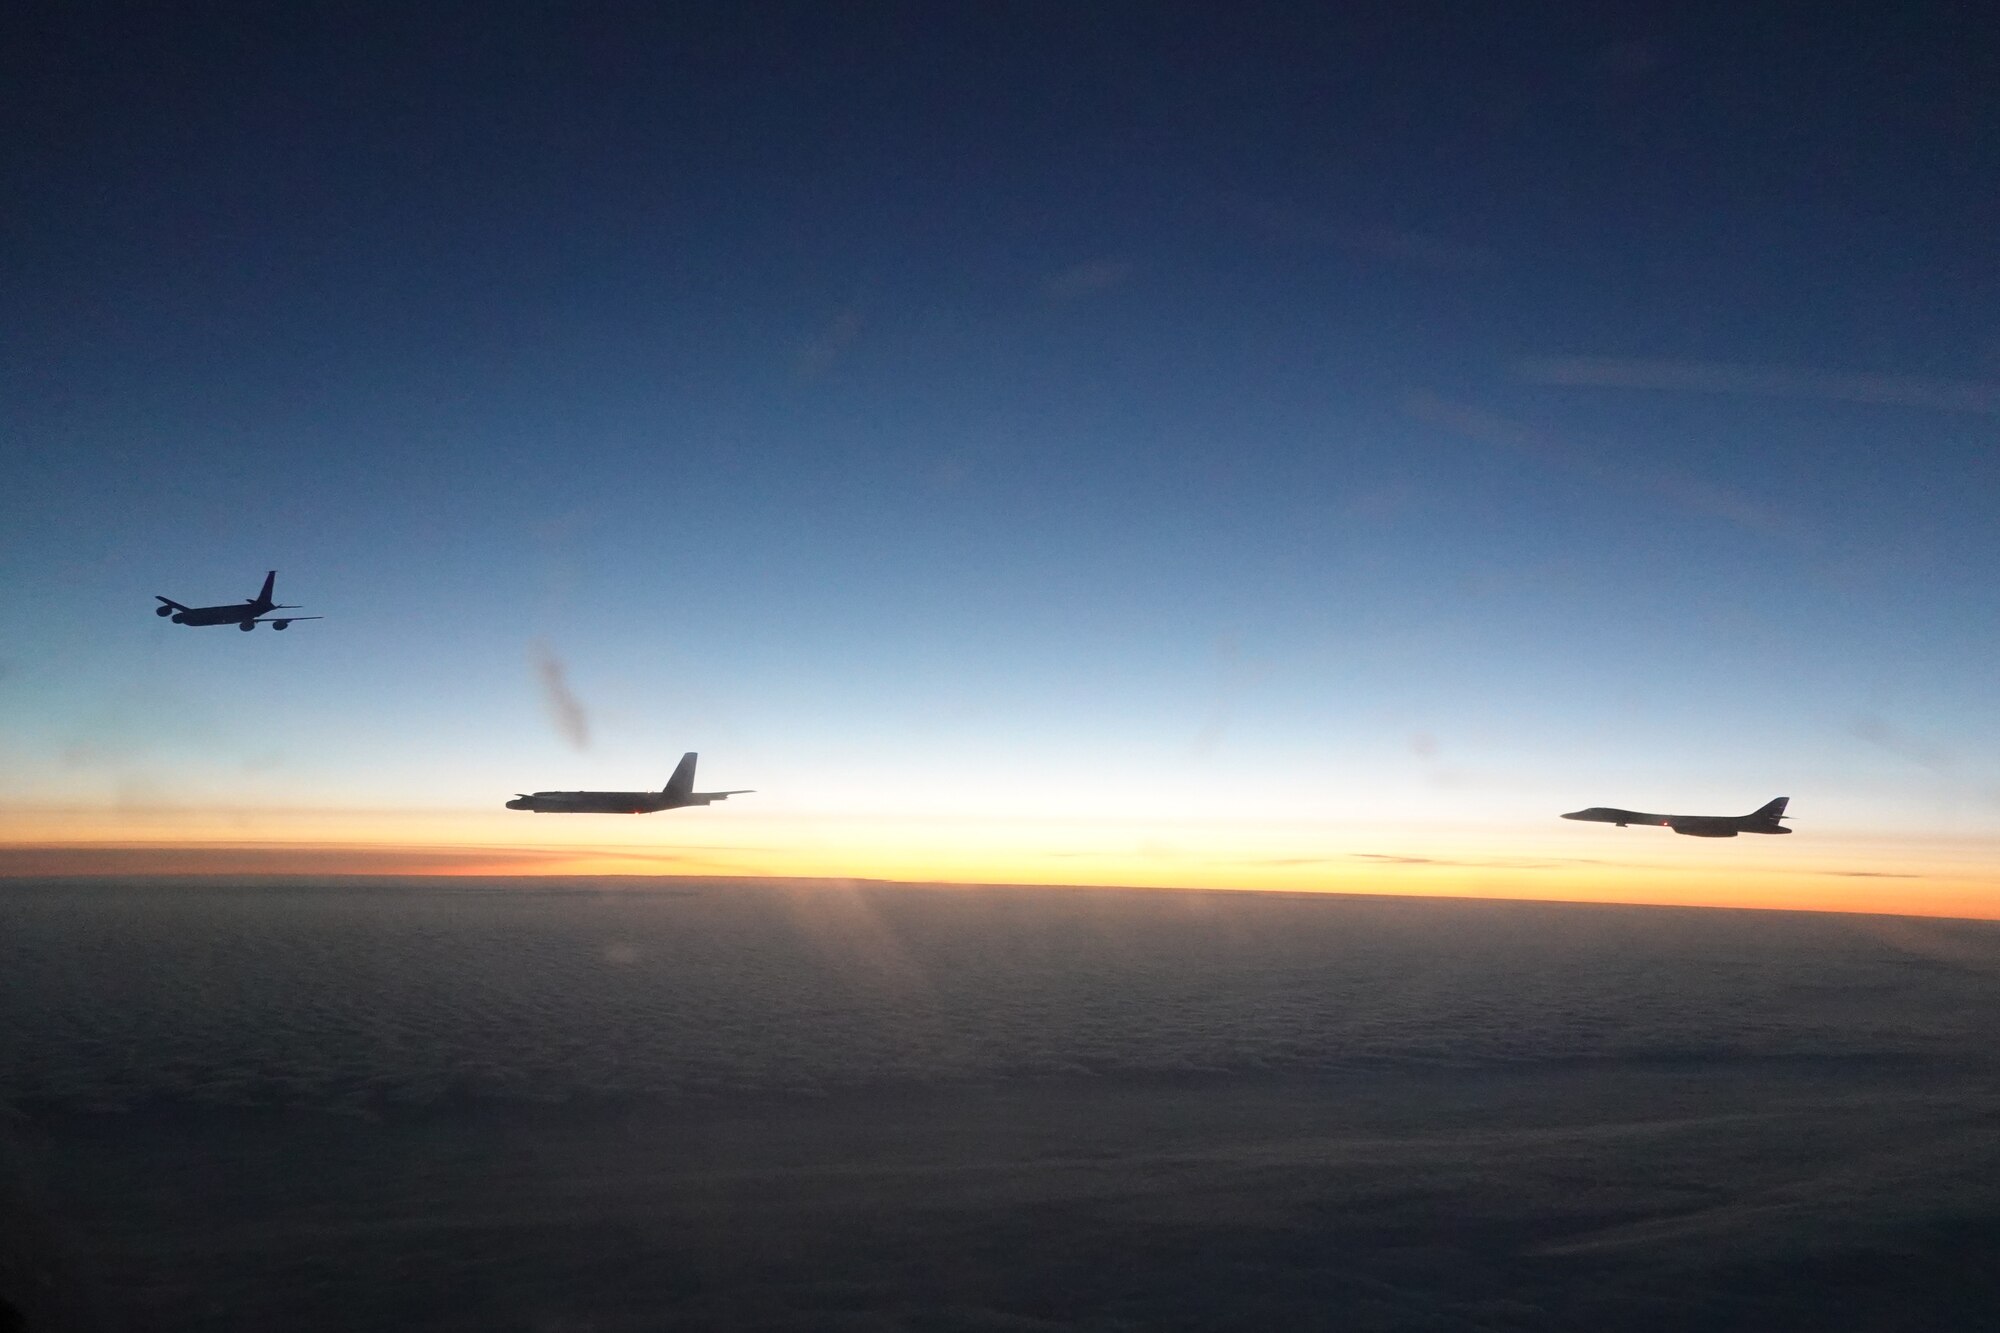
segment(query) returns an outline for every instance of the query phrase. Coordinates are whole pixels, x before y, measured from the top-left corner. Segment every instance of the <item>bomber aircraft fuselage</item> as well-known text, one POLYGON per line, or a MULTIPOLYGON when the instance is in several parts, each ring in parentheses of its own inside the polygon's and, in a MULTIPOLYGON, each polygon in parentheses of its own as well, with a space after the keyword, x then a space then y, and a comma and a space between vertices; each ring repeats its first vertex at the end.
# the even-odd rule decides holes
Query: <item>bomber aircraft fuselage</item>
POLYGON ((1780 797, 1746 816, 1693 816, 1650 813, 1611 807, 1593 807, 1561 815, 1565 819, 1610 823, 1622 827, 1631 824, 1667 827, 1680 834, 1699 837, 1735 837, 1742 833, 1773 834, 1788 834, 1793 831, 1781 824, 1789 797, 1780 797))
POLYGON ((641 814, 692 806, 705 806, 737 794, 748 794, 750 789, 710 792, 696 792, 692 790, 697 758, 696 752, 687 752, 666 785, 661 791, 545 791, 519 794, 516 799, 506 802, 506 808, 539 813, 574 813, 641 814))

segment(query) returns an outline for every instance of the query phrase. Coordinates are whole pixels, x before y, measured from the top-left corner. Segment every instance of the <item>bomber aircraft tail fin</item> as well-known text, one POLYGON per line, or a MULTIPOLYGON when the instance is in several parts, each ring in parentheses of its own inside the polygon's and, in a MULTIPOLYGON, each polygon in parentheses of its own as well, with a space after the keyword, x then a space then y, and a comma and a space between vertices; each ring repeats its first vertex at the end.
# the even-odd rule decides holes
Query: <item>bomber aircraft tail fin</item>
POLYGON ((1780 797, 1771 801, 1748 816, 1749 820, 1776 827, 1781 819, 1785 818, 1785 811, 1789 801, 1789 797, 1780 797))
POLYGON ((664 789, 665 795, 685 797, 692 794, 698 752, 685 752, 664 789))
POLYGON ((258 595, 252 600, 255 604, 266 605, 272 605, 275 571, 269 571, 258 595))

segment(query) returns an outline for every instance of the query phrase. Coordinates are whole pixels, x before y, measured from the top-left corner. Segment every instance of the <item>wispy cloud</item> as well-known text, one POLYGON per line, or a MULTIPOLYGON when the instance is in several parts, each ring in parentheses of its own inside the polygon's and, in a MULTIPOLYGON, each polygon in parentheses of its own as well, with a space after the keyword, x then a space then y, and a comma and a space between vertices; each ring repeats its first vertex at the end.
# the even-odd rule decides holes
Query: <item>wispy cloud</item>
POLYGON ((1073 265, 1057 272, 1044 279, 1041 285, 1043 296, 1050 301, 1060 303, 1069 302, 1119 286, 1130 278, 1134 267, 1129 261, 1101 258, 1073 265))
POLYGON ((1445 858, 1404 854, 1348 853, 1349 858, 1367 860, 1378 864, 1421 865, 1455 868, 1499 870, 1544 870, 1576 865, 1615 866, 1630 864, 1586 858, 1537 858, 1515 857, 1471 858, 1445 858))
POLYGON ((1818 544, 1806 530, 1787 517, 1739 493, 1690 476, 1646 470, 1623 458, 1615 468, 1600 461, 1589 451, 1555 435, 1481 409, 1453 403, 1425 393, 1410 398, 1406 409, 1415 419, 1451 430, 1473 440, 1505 447, 1543 464, 1619 487, 1640 490, 1701 516, 1721 519, 1760 536, 1784 540, 1808 548, 1818 544))
POLYGON ((1337 245, 1360 257, 1449 272, 1463 272, 1487 267, 1494 262, 1494 255, 1486 248, 1404 228, 1384 226, 1335 230, 1331 237, 1337 245))
POLYGON ((544 640, 536 640, 530 646, 532 665, 543 695, 544 704, 557 731, 567 742, 580 751, 588 749, 590 738, 587 712, 567 683, 565 666, 544 640))
POLYGON ((802 349, 798 364, 798 372, 801 378, 809 380, 819 379, 830 372, 842 356, 859 338, 862 328, 862 318, 858 311, 850 307, 838 312, 802 349))
POLYGON ((1232 194, 1223 197, 1220 207, 1231 220, 1277 242, 1319 250, 1343 252, 1352 259, 1449 274, 1462 274, 1494 267, 1499 260, 1495 252, 1484 245, 1430 231, 1379 221, 1335 220, 1268 198, 1232 194))
POLYGON ((315 875, 526 875, 573 872, 582 867, 612 874, 616 865, 665 875, 733 869, 733 862, 688 854, 707 849, 678 847, 672 851, 631 852, 582 846, 561 848, 299 844, 279 842, 0 846, 0 878, 46 876, 315 875))
POLYGON ((1232 720, 1239 699, 1270 672, 1266 664, 1244 658, 1235 640, 1227 635, 1216 642, 1216 680, 1214 694, 1209 708, 1190 745, 1191 756, 1197 759, 1208 759, 1217 751, 1232 720))
POLYGON ((1929 770, 1941 777, 1953 776, 1955 757, 1948 751, 1907 733, 1885 718, 1871 714, 1860 714, 1851 720, 1847 728, 1849 734, 1883 750, 1929 770))
POLYGON ((1554 357, 1525 359, 1514 366, 1516 376, 1527 383, 1774 397, 1913 407, 1936 411, 2000 414, 2000 383, 1910 376, 1643 358, 1585 357, 1554 357))

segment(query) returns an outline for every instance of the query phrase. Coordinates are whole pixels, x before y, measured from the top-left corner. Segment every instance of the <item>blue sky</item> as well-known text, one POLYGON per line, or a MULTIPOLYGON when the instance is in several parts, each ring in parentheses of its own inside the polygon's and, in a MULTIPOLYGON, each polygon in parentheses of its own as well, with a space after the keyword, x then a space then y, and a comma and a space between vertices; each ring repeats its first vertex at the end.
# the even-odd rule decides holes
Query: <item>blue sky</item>
POLYGON ((1462 828, 1601 801, 1745 809, 1780 791, 1840 827, 1982 838, 2000 831, 2000 720, 1993 703, 1996 436, 1992 94, 1967 51, 1979 19, 1923 7, 1838 27, 1770 9, 1719 19, 1528 8, 1456 20, 1165 9, 824 12, 784 8, 261 17, 45 16, 11 57, 12 320, 4 356, 5 801, 15 807, 140 804, 165 788, 214 805, 485 808, 515 789, 660 781, 681 748, 778 817, 860 809, 1301 821, 1400 818, 1462 828), (154 593, 207 603, 245 596, 275 566, 281 593, 328 617, 279 635, 177 630, 144 614, 154 593), (552 724, 537 661, 555 661, 590 730, 580 749, 552 724))

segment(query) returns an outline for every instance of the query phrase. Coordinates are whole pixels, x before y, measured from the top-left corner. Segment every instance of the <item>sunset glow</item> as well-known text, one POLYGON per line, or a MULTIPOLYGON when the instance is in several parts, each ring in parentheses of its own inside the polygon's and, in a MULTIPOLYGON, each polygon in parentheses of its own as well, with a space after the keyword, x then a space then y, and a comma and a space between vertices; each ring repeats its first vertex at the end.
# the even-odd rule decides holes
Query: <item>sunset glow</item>
POLYGON ((711 21, 665 9, 616 39, 550 14, 527 67, 277 34, 248 73, 133 54, 216 36, 178 27, 29 77, 12 195, 27 202, 0 435, 15 447, 0 502, 0 862, 10 874, 306 873, 769 876, 1465 895, 2000 916, 2000 597, 1992 317, 1968 299, 1994 231, 1962 110, 1945 98, 1936 155, 1904 156, 1922 138, 1788 101, 1800 126, 1716 135, 1709 114, 1767 99, 1768 73, 1648 58, 1613 76, 1577 56, 1601 38, 1511 41, 1506 24, 1436 65, 1425 25, 1384 26, 1404 65, 1333 20, 1236 66, 1231 44, 1068 14, 1062 42, 998 14, 957 17, 992 59, 949 75, 899 54, 927 41, 880 17, 799 16, 799 45, 730 39, 674 76, 599 78, 638 50, 708 52, 711 21), (505 810, 535 790, 657 790, 687 750, 728 805, 623 817, 505 810), (1733 816, 1788 795, 1795 836, 1715 840, 1560 822, 1581 805, 1733 816), (1413 101, 1411 73, 1463 62, 1552 94, 1497 119, 1468 75, 1413 101), (298 624, 198 627, 155 612, 249 599, 267 576, 298 624), (822 40, 842 49, 852 77, 787 63, 822 40), (427 86, 453 71, 435 106, 378 92, 427 86))
POLYGON ((1839 837, 1808 855, 1786 854, 1745 837, 1742 851, 1650 832, 1618 838, 1486 831, 1448 836, 1412 823, 1364 829, 1330 824, 843 818, 760 819, 746 813, 701 817, 699 839, 648 838, 619 817, 524 822, 506 816, 433 814, 315 815, 293 812, 188 818, 185 838, 162 839, 156 820, 121 821, 70 811, 6 818, 0 875, 118 875, 661 876, 783 878, 1368 893, 1839 911, 2000 919, 2000 882, 1994 846, 1976 839, 1917 844, 1839 837))

